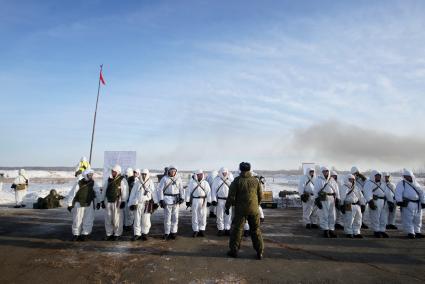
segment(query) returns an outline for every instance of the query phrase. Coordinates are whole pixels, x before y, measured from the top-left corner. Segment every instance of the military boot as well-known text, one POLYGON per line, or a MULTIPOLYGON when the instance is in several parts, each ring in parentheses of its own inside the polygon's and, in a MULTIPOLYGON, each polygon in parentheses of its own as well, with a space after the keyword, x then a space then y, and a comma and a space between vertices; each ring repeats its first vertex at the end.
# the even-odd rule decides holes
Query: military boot
POLYGON ((330 238, 330 235, 329 230, 324 230, 323 232, 323 236, 326 238, 330 238))
POLYGON ((382 236, 380 232, 374 232, 375 239, 376 238, 381 238, 382 236))
POLYGON ((425 236, 424 235, 420 233, 416 233, 415 236, 416 238, 420 239, 425 238, 425 236))
POLYGON ((385 232, 380 232, 382 237, 385 238, 389 238, 389 235, 385 232))
POLYGON ((235 258, 237 258, 237 252, 232 250, 231 250, 227 252, 227 256, 235 258))

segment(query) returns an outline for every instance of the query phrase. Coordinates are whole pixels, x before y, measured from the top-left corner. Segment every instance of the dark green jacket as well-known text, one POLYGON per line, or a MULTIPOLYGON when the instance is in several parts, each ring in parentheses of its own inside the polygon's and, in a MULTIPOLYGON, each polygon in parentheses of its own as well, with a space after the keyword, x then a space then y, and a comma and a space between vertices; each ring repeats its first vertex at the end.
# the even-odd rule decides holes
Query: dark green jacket
POLYGON ((259 180, 253 176, 252 176, 251 172, 242 172, 239 176, 234 179, 230 186, 229 193, 226 203, 226 208, 230 208, 231 206, 235 206, 235 214, 248 215, 254 215, 259 214, 259 204, 261 203, 262 193, 262 189, 259 180))

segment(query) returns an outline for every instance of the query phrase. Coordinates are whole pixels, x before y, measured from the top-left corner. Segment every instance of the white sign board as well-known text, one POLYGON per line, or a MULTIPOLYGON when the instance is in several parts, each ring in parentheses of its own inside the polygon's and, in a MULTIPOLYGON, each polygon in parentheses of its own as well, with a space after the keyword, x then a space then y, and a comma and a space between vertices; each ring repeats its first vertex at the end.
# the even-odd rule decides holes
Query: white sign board
POLYGON ((125 173, 126 169, 130 167, 134 169, 136 166, 136 151, 105 151, 104 154, 103 180, 104 183, 110 175, 111 173, 111 169, 117 164, 121 166, 123 176, 125 173))
POLYGON ((312 162, 308 163, 302 163, 302 168, 304 176, 305 175, 308 168, 316 169, 315 168, 315 163, 311 163, 312 162))

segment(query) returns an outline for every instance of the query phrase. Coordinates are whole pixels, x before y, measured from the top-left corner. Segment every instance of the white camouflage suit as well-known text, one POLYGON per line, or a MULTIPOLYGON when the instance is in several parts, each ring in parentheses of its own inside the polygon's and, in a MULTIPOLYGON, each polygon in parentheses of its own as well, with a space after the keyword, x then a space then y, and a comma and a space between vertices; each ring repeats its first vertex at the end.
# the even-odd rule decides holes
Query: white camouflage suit
POLYGON ((212 184, 212 191, 211 193, 212 201, 217 202, 216 211, 217 219, 216 217, 217 228, 219 231, 226 230, 230 230, 232 217, 231 210, 229 215, 225 215, 225 205, 228 195, 229 191, 229 187, 233 179, 233 175, 225 168, 220 168, 218 175, 214 180, 212 184), (227 173, 225 177, 223 173, 227 173))
POLYGON ((349 180, 349 178, 355 179, 354 175, 349 175, 345 178, 344 185, 340 189, 341 206, 344 206, 345 210, 344 219, 344 230, 345 234, 352 235, 359 235, 360 233, 362 222, 362 218, 361 205, 365 205, 365 200, 363 195, 359 188, 357 187, 356 183, 352 184, 349 180), (351 210, 347 209, 347 207, 351 207, 351 210))
MULTIPOLYGON (((368 225, 370 224, 369 215, 369 207, 367 203, 365 206, 365 210, 362 215, 362 224, 368 225)), ((356 185, 362 193, 364 196, 364 187, 366 180, 364 180, 360 177, 358 175, 355 179, 356 185)), ((355 173, 360 173, 359 169, 355 166, 354 165, 351 169, 351 174, 355 175, 355 173)))
POLYGON ((197 171, 195 177, 190 180, 186 194, 185 202, 191 202, 192 220, 192 229, 194 232, 205 231, 206 226, 207 212, 207 203, 211 203, 211 190, 209 184, 204 177, 203 171, 197 171), (197 177, 196 175, 202 175, 201 181, 195 180, 197 177))
POLYGON ((385 190, 382 180, 378 182, 375 181, 375 176, 381 175, 378 171, 374 170, 371 173, 370 177, 365 183, 363 193, 364 191, 364 196, 368 204, 372 201, 376 208, 377 209, 372 209, 369 204, 369 215, 370 223, 374 232, 385 232, 388 219, 388 208, 386 202, 390 194, 385 190))
POLYGON ((165 176, 162 178, 160 183, 158 187, 159 200, 164 202, 164 234, 168 235, 171 233, 176 234, 178 229, 179 207, 179 199, 184 200, 184 189, 182 183, 181 178, 177 176, 177 171, 175 177, 165 176))
MULTIPOLYGON (((337 180, 334 180, 333 184, 336 184, 336 189, 338 190, 338 194, 340 197, 341 193, 340 192, 343 185, 343 184, 339 178, 338 174, 336 171, 332 171, 331 174, 331 178, 333 179, 332 175, 333 176, 336 176, 337 180)), ((340 225, 343 226, 344 226, 344 214, 342 214, 342 212, 336 208, 335 213, 336 211, 336 218, 335 223, 340 225)))
POLYGON ((315 177, 310 177, 310 172, 315 170, 312 168, 308 168, 305 175, 302 176, 299 181, 298 188, 299 195, 307 194, 309 197, 307 202, 302 202, 303 214, 303 221, 304 225, 313 224, 317 224, 317 218, 316 211, 317 213, 317 208, 314 203, 314 185, 313 181, 315 177))
POLYGON ((15 189, 15 200, 16 206, 23 206, 23 199, 25 196, 27 192, 29 180, 24 169, 20 169, 18 173, 18 176, 14 179, 13 184, 15 186, 14 191, 15 189))
POLYGON ((133 227, 135 236, 141 236, 142 233, 146 235, 149 233, 151 226, 151 212, 148 211, 148 207, 149 201, 153 200, 154 203, 158 203, 156 192, 153 180, 150 177, 149 170, 145 169, 141 172, 147 175, 145 181, 141 176, 140 179, 136 179, 132 190, 130 195, 129 202, 128 206, 136 205, 137 209, 135 210, 133 227))
MULTIPOLYGON (((121 174, 121 167, 116 167, 116 166, 112 169, 119 174, 114 179, 122 178, 120 185, 120 195, 118 199, 114 202, 108 202, 106 197, 106 193, 108 186, 108 180, 106 180, 103 186, 102 194, 101 199, 104 203, 106 207, 105 210, 105 224, 106 236, 110 236, 112 235, 117 236, 121 236, 123 231, 124 213, 124 209, 120 207, 121 202, 125 202, 128 198, 128 194, 129 190, 127 181, 121 174)), ((112 179, 112 176, 109 177, 112 179)))
POLYGON ((421 204, 425 204, 425 199, 423 190, 417 181, 415 177, 411 171, 405 169, 403 172, 403 176, 411 176, 413 181, 412 183, 408 182, 405 178, 397 183, 395 196, 397 203, 406 202, 406 207, 401 207, 401 214, 404 231, 408 234, 412 234, 413 235, 421 233, 422 219, 422 211, 421 204))
MULTIPOLYGON (((384 181, 383 179, 383 188, 384 186, 386 192, 388 192, 387 197, 387 201, 386 206, 388 210, 388 219, 387 224, 390 225, 396 225, 396 213, 397 211, 395 195, 395 184, 391 182, 391 178, 389 182, 384 181), (394 207, 391 213, 388 207, 390 201, 394 204, 394 207)), ((382 178, 389 177, 390 177, 390 173, 384 173, 382 178)))
POLYGON ((72 203, 75 197, 80 189, 79 185, 79 181, 82 179, 88 181, 87 175, 94 172, 90 169, 84 171, 81 176, 81 179, 77 179, 76 183, 74 185, 68 195, 67 200, 68 206, 73 206, 72 213, 73 217, 72 230, 72 234, 75 236, 86 235, 90 235, 92 231, 94 219, 95 209, 95 205, 99 202, 98 198, 100 195, 100 188, 98 184, 94 181, 93 189, 95 193, 95 199, 87 207, 83 207, 79 202, 72 203))
MULTIPOLYGON (((212 190, 212 186, 215 179, 219 173, 215 170, 208 175, 206 179, 209 184, 209 185, 212 190)), ((216 214, 217 209, 216 206, 210 206, 209 208, 209 212, 215 214, 216 214)))
POLYGON ((314 197, 317 198, 322 193, 325 199, 324 201, 321 201, 322 209, 319 208, 319 214, 320 226, 322 230, 329 230, 334 231, 335 227, 336 212, 335 211, 335 199, 339 199, 339 192, 335 180, 330 179, 330 175, 326 180, 322 172, 329 169, 325 167, 322 167, 318 176, 314 181, 314 197))
MULTIPOLYGON (((128 205, 128 201, 127 199, 127 203, 123 211, 124 211, 124 221, 123 225, 127 227, 129 227, 133 226, 134 220, 134 212, 130 210, 128 205)), ((134 180, 133 187, 137 179, 134 175, 133 170, 132 168, 127 168, 125 177, 127 181, 129 188, 128 186, 129 191, 128 195, 129 197, 133 188, 130 184, 130 182, 133 178, 134 180)))

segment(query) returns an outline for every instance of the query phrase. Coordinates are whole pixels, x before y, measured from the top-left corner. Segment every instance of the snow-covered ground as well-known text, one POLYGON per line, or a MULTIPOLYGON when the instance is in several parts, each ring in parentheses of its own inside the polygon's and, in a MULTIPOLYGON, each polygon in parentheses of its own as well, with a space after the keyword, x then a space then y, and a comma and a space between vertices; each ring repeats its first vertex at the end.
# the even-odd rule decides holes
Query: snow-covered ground
MULTIPOLYGON (((24 203, 31 208, 33 203, 39 198, 47 196, 51 189, 56 189, 59 194, 66 196, 75 182, 74 171, 60 171, 38 170, 28 170, 27 174, 30 180, 30 184, 27 195, 24 199, 24 203)), ((274 199, 278 199, 280 191, 297 191, 299 176, 295 175, 273 174, 275 175, 266 175, 266 190, 272 191, 274 199)), ((0 183, 0 204, 14 204, 14 191, 10 188, 13 177, 14 179, 18 174, 18 170, 2 170, 0 172, 4 174, 4 178, 8 181, 1 186, 1 180, 0 183)), ((102 171, 97 171, 95 174, 95 178, 97 182, 102 183, 102 171)), ((188 180, 189 174, 182 174, 183 182, 186 184, 188 180)), ((299 199, 298 193, 287 197, 289 199, 299 199)), ((396 183, 402 178, 399 177, 394 177, 393 182, 396 183)), ((417 180, 423 185, 424 180, 423 178, 417 180)), ((156 176, 157 173, 152 173, 151 176, 156 176)))
MULTIPOLYGON (((75 182, 74 173, 73 171, 59 171, 37 170, 28 170, 27 175, 30 180, 29 188, 26 196, 24 199, 24 203, 31 208, 33 203, 40 197, 44 197, 48 195, 51 189, 56 189, 59 194, 67 196, 75 182)), ((273 191, 273 195, 276 199, 280 191, 286 190, 289 191, 296 191, 296 187, 298 182, 298 176, 294 175, 290 175, 286 176, 282 175, 275 175, 266 177, 267 184, 265 189, 273 191)), ((0 204, 14 204, 14 191, 10 188, 13 177, 14 179, 18 174, 18 170, 1 170, 8 182, 4 182, 2 187, 0 187, 0 204)), ((95 178, 98 182, 102 183, 102 172, 95 172, 95 178)), ((189 174, 182 174, 183 182, 186 184, 188 180, 189 174)), ((157 172, 150 175, 156 176, 157 172)))

